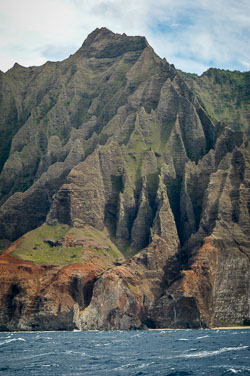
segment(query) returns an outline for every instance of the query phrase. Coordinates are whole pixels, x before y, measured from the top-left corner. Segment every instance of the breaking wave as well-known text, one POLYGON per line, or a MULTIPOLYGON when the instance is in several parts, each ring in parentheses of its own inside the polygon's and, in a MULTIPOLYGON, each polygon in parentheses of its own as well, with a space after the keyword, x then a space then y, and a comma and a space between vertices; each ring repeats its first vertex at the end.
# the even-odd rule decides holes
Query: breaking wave
POLYGON ((113 331, 76 332, 44 332, 11 333, 0 333, 1 357, 0 372, 2 376, 22 376, 26 375, 45 376, 67 376, 71 375, 104 376, 184 376, 188 375, 197 376, 207 375, 216 376, 227 376, 236 374, 250 376, 249 361, 250 348, 249 343, 249 331, 223 330, 219 331, 175 330, 171 331, 160 331, 113 331))
POLYGON ((205 351, 196 352, 189 354, 184 354, 177 357, 190 358, 200 358, 212 356, 221 354, 225 352, 232 351, 236 351, 246 349, 250 347, 248 346, 240 346, 236 347, 226 347, 218 349, 219 350, 205 351))
POLYGON ((25 339, 21 338, 8 338, 2 342, 0 342, 0 345, 4 345, 11 342, 22 341, 26 341, 25 339))

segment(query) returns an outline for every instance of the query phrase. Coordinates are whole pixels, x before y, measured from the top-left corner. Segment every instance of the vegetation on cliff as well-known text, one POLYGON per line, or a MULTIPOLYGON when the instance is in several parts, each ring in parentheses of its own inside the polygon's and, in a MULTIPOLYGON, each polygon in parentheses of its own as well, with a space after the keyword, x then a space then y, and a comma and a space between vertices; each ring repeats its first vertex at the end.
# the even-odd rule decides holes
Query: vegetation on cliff
POLYGON ((249 138, 250 134, 250 72, 231 71, 213 68, 211 68, 198 77, 197 75, 180 72, 183 78, 192 91, 193 90, 198 97, 202 106, 207 112, 213 121, 219 121, 227 125, 236 130, 243 130, 249 138))
POLYGON ((3 309, 0 319, 3 328, 18 329, 71 328, 90 329, 126 329, 146 327, 202 327, 239 322, 249 315, 249 209, 250 195, 249 188, 250 170, 249 143, 243 131, 249 132, 249 74, 210 69, 200 77, 178 71, 164 59, 159 58, 144 38, 115 34, 103 27, 91 33, 78 51, 63 62, 47 63, 41 67, 26 68, 16 65, 5 74, 1 74, 0 130, 6 137, 1 149, 0 202, 0 233, 3 244, 17 240, 0 257, 3 287, 0 298, 3 309))

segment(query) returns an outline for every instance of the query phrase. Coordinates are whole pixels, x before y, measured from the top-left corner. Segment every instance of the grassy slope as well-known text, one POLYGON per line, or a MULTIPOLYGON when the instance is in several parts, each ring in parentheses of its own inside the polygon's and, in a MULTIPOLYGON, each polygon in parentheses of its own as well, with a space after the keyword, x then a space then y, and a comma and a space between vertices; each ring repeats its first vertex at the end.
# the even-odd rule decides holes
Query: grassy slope
POLYGON ((50 226, 43 224, 42 226, 25 234, 15 251, 12 252, 12 255, 21 259, 32 261, 39 264, 53 264, 64 265, 76 263, 83 263, 90 254, 99 255, 107 266, 112 265, 112 263, 121 259, 122 259, 122 255, 117 248, 108 238, 106 233, 87 226, 81 229, 59 224, 55 226, 50 226), (66 236, 69 236, 75 240, 81 240, 84 244, 79 246, 67 247, 63 245, 51 246, 45 241, 49 241, 55 242, 66 236))

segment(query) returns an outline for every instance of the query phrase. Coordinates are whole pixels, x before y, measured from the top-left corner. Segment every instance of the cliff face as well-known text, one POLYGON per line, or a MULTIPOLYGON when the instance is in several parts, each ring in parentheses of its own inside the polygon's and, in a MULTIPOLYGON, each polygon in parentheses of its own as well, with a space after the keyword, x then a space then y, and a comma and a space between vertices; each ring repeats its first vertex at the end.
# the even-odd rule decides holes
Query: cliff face
POLYGON ((223 70, 223 69, 210 68, 200 76, 179 71, 186 83, 197 96, 202 106, 214 120, 222 122, 228 125, 233 129, 237 130, 241 129, 247 133, 248 139, 250 134, 250 88, 250 72, 244 72, 223 70))
POLYGON ((126 329, 148 327, 201 327, 240 322, 249 315, 249 225, 249 144, 243 133, 212 121, 209 113, 191 88, 190 79, 176 71, 174 67, 157 56, 144 38, 115 34, 104 28, 95 30, 76 53, 61 63, 48 63, 38 68, 24 68, 17 65, 1 77, 3 94, 0 106, 11 109, 1 119, 1 133, 11 128, 2 153, 0 229, 3 244, 16 239, 45 222, 46 231, 55 235, 46 236, 38 229, 27 238, 32 240, 3 252, 0 260, 2 313, 0 320, 3 329, 126 329), (67 238, 57 235, 61 225, 70 230, 67 238), (64 256, 73 253, 79 262, 74 264, 64 256), (125 262, 116 246, 126 256, 125 262))
POLYGON ((77 327, 74 321, 75 310, 84 309, 89 305, 92 295, 93 287, 98 277, 107 269, 125 260, 124 258, 108 238, 102 233, 88 227, 83 230, 63 225, 51 227, 44 225, 20 238, 4 251, 0 258, 1 282, 0 301, 1 307, 0 320, 0 330, 72 330, 77 327))
POLYGON ((198 164, 188 161, 186 165, 180 195, 180 213, 183 235, 186 239, 180 248, 176 224, 167 194, 168 190, 161 175, 157 194, 158 200, 158 207, 151 230, 151 243, 148 247, 121 266, 105 272, 95 285, 90 306, 79 315, 79 327, 84 329, 98 327, 106 329, 115 328, 126 329, 145 325, 153 327, 194 328, 242 322, 242 318, 249 315, 249 206, 249 153, 245 147, 246 141, 242 143, 242 139, 233 137, 233 131, 225 129, 215 144, 215 148, 202 158, 198 164), (116 290, 116 294, 110 293, 116 290))

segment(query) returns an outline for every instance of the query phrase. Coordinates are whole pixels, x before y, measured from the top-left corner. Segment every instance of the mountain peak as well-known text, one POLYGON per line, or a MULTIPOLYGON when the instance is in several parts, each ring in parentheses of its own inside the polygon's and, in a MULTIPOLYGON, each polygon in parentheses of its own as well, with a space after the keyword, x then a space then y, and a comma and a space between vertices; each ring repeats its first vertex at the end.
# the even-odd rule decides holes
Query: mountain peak
POLYGON ((145 49, 148 45, 145 37, 139 36, 127 36, 126 34, 122 34, 114 33, 105 27, 97 28, 92 32, 88 35, 87 39, 83 42, 82 47, 78 50, 78 54, 82 56, 88 57, 105 58, 114 58, 119 56, 127 52, 136 51, 141 51, 145 49))
POLYGON ((90 36, 94 36, 101 35, 99 36, 115 35, 115 33, 110 30, 109 29, 105 27, 100 27, 102 28, 97 28, 92 32, 88 35, 90 36))

